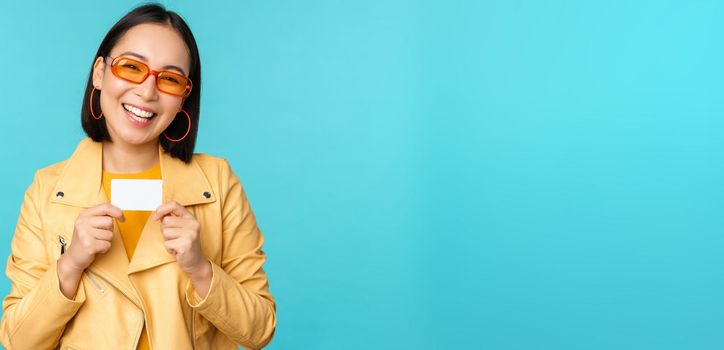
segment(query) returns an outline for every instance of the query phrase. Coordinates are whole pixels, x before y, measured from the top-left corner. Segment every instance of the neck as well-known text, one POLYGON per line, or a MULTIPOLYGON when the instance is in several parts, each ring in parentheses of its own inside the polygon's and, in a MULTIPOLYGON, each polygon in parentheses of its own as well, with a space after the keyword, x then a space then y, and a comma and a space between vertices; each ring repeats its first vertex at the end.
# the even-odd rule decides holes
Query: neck
POLYGON ((112 173, 120 174, 141 172, 150 168, 158 164, 159 160, 158 147, 157 141, 139 145, 130 144, 117 142, 113 143, 104 140, 103 145, 103 170, 112 173))

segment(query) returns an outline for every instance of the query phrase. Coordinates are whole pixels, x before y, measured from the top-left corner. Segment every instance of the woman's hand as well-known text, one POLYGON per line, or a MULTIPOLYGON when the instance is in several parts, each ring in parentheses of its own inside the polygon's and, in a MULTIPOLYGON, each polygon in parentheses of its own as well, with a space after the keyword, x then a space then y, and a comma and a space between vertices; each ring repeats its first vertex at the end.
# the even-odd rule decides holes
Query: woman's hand
POLYGON ((195 289, 199 295, 205 296, 208 290, 210 284, 212 272, 210 263, 202 253, 199 238, 201 229, 201 225, 191 213, 184 207, 174 201, 169 201, 159 206, 152 215, 152 220, 161 220, 161 228, 162 234, 165 240, 165 247, 168 252, 175 256, 178 265, 190 278, 195 289))
POLYGON ((104 203, 84 210, 80 212, 75 222, 73 235, 70 247, 58 261, 58 274, 61 290, 66 297, 73 298, 76 293, 81 274, 95 259, 97 255, 105 253, 110 249, 113 236, 113 217, 125 222, 122 210, 108 203, 104 203))
POLYGON ((75 222, 73 236, 70 247, 65 254, 70 267, 81 272, 87 268, 95 259, 96 255, 105 253, 110 249, 113 236, 114 218, 125 221, 122 210, 108 203, 104 203, 81 211, 75 222))

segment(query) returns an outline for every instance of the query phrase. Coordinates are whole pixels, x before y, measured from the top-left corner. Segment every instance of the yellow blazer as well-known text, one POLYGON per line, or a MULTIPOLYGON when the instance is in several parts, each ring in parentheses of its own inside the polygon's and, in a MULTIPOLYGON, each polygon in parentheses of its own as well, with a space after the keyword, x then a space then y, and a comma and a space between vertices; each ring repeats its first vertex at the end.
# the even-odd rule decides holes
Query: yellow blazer
POLYGON ((159 222, 149 219, 142 232, 134 255, 129 263, 116 225, 111 250, 98 256, 82 276, 75 300, 69 300, 60 291, 56 265, 63 244, 72 245, 74 223, 80 211, 108 201, 101 185, 102 171, 102 144, 86 138, 78 146, 70 158, 37 171, 33 182, 26 191, 5 271, 12 283, 11 292, 4 300, 0 336, 3 345, 9 349, 135 349, 145 322, 152 349, 236 349, 236 344, 252 349, 261 348, 270 342, 276 327, 276 304, 269 290, 267 277, 262 267, 266 259, 262 247, 264 240, 239 180, 225 159, 195 153, 190 165, 169 156, 159 147, 164 202, 173 199, 187 208, 201 224, 200 240, 203 253, 213 264, 213 276, 208 295, 202 300, 197 300, 189 279, 178 267, 173 256, 165 250, 159 222))

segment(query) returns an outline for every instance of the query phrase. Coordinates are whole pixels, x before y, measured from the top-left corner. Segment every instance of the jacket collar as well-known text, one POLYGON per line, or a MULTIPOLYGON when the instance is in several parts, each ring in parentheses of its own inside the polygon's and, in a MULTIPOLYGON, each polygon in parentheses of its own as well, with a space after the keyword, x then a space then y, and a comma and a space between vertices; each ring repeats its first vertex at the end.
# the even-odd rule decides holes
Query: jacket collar
MULTIPOLYGON (((149 218, 139 238, 135 252, 130 262, 126 258, 125 249, 117 225, 114 225, 114 237, 109 251, 96 257, 89 269, 123 292, 136 304, 140 306, 140 301, 135 294, 129 278, 131 274, 153 268, 176 260, 165 249, 160 223, 149 218)), ((109 201, 102 187, 102 144, 86 138, 79 144, 63 170, 52 194, 51 202, 78 207, 87 208, 109 201)), ((183 206, 187 206, 214 202, 216 197, 204 173, 194 157, 188 164, 166 154, 159 144, 159 153, 163 187, 163 201, 175 200, 183 206)))
MULTIPOLYGON (((80 142, 61 174, 52 194, 51 202, 86 208, 101 204, 106 200, 102 186, 102 164, 103 150, 102 143, 86 138, 80 142)), ((215 195, 206 177, 198 163, 194 159, 188 164, 165 153, 159 143, 158 149, 163 183, 163 202, 174 200, 184 206, 215 202, 215 195)))

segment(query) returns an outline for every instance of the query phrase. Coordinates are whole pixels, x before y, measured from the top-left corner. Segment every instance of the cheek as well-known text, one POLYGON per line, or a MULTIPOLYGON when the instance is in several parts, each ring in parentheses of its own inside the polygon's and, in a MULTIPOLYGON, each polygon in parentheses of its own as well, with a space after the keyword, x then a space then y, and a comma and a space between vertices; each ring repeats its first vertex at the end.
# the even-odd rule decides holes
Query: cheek
POLYGON ((163 113, 161 116, 164 124, 169 124, 173 121, 181 107, 181 99, 177 98, 169 96, 170 97, 163 96, 160 102, 162 107, 163 113))
POLYGON ((128 87, 128 83, 114 79, 106 79, 103 83, 101 93, 101 105, 107 108, 111 107, 118 104, 121 96, 132 87, 128 87))

